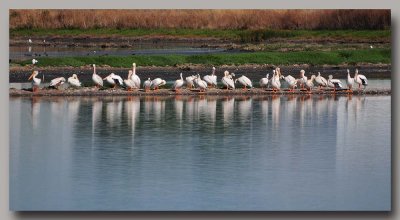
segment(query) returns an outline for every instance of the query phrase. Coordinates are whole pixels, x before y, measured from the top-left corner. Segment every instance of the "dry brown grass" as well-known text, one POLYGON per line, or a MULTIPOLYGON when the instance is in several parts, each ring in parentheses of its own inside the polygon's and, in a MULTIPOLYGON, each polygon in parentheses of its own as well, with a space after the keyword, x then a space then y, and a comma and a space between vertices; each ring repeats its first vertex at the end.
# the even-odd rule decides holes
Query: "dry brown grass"
POLYGON ((61 29, 66 28, 79 28, 83 29, 98 28, 144 28, 148 29, 163 28, 220 29, 250 29, 254 30, 259 29, 329 29, 382 29, 389 28, 391 19, 390 10, 10 10, 10 28, 14 29, 25 28, 61 29))

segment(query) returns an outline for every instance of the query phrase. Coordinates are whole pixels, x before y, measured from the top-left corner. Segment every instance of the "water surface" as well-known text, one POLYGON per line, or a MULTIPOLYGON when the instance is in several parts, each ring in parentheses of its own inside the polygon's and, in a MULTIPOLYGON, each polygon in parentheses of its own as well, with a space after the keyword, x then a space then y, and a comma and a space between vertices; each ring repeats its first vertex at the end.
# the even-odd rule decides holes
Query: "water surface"
POLYGON ((24 210, 390 210, 391 204, 391 144, 390 139, 391 125, 390 96, 312 96, 216 97, 75 97, 10 98, 10 209, 17 211, 24 210))

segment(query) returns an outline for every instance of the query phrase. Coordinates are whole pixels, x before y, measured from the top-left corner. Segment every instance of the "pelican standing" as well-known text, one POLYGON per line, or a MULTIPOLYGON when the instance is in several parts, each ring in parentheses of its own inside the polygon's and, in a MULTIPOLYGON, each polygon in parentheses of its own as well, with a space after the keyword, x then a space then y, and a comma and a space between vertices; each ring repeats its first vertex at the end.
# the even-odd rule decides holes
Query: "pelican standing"
POLYGON ((233 79, 232 80, 232 75, 230 75, 228 71, 226 71, 224 72, 224 76, 221 80, 221 81, 225 86, 227 90, 230 88, 235 89, 235 85, 233 79))
POLYGON ((57 77, 59 78, 52 79, 50 82, 49 87, 53 87, 58 89, 59 87, 60 86, 66 82, 66 79, 63 77, 57 77))
POLYGON ((244 86, 243 89, 244 90, 248 88, 246 87, 248 87, 252 88, 252 84, 251 80, 247 77, 243 75, 242 76, 236 79, 235 80, 235 84, 238 81, 240 81, 238 82, 244 86))
POLYGON ((333 88, 334 88, 334 92, 336 92, 336 89, 341 88, 339 89, 343 88, 341 81, 338 79, 333 79, 333 76, 331 75, 330 74, 327 82, 328 87, 333 88))
POLYGON ((112 73, 103 79, 104 80, 106 80, 109 84, 113 86, 113 88, 115 88, 117 83, 118 82, 122 87, 123 83, 123 79, 120 76, 113 73, 112 73))
POLYGON ((293 76, 289 75, 288 75, 285 77, 284 78, 287 83, 289 87, 289 91, 295 92, 294 91, 294 89, 297 85, 297 81, 293 76))
POLYGON ((143 85, 145 92, 149 91, 152 85, 152 82, 150 78, 147 79, 149 80, 146 80, 143 84, 143 85))
POLYGON ((97 65, 93 64, 93 69, 92 80, 94 83, 96 87, 103 87, 103 80, 100 76, 96 74, 96 66, 97 65))
POLYGON ((347 71, 347 84, 348 90, 352 91, 352 87, 354 83, 354 78, 351 78, 350 74, 350 70, 348 68, 347 71))
POLYGON ((268 80, 269 76, 269 73, 268 73, 265 78, 261 78, 259 83, 261 88, 269 86, 268 82, 269 84, 269 78, 268 80))
POLYGON ((305 76, 305 72, 306 71, 302 70, 300 72, 300 77, 298 81, 299 82, 302 89, 303 89, 307 81, 307 77, 305 76))
POLYGON ((199 90, 204 92, 207 88, 207 82, 202 80, 199 74, 198 74, 196 79, 195 80, 195 81, 197 85, 197 86, 201 89, 199 90))
POLYGON ((29 80, 33 79, 32 80, 32 91, 35 92, 38 90, 42 80, 40 78, 36 78, 36 77, 39 73, 39 72, 35 70, 35 72, 34 70, 28 79, 29 80))
POLYGON ((166 84, 166 81, 160 78, 157 78, 152 81, 152 86, 154 90, 158 90, 159 87, 166 84))
POLYGON ((192 75, 193 76, 189 76, 185 78, 186 82, 186 87, 191 89, 192 88, 194 87, 194 80, 196 77, 192 75))
POLYGON ((321 86, 323 87, 327 87, 327 80, 323 77, 321 75, 319 71, 318 74, 315 79, 315 81, 319 87, 319 90, 321 90, 321 86))
POLYGON ((173 89, 177 92, 179 92, 182 87, 183 87, 184 83, 183 77, 181 72, 180 74, 180 79, 176 80, 173 86, 173 89))
POLYGON ((273 75, 271 79, 271 85, 273 89, 274 94, 275 93, 277 89, 279 91, 281 86, 279 74, 276 70, 273 70, 273 75))
POLYGON ((361 88, 360 88, 362 84, 364 86, 364 90, 368 84, 368 80, 367 79, 364 75, 360 74, 358 74, 358 69, 356 69, 355 72, 354 80, 356 84, 357 83, 359 85, 358 87, 359 91, 361 88))
POLYGON ((314 75, 312 75, 310 79, 306 81, 308 82, 305 83, 305 85, 308 91, 311 92, 312 88, 313 90, 314 85, 313 81, 315 80, 316 76, 314 75))
POLYGON ((76 87, 81 87, 81 83, 78 78, 76 74, 73 74, 72 76, 68 78, 68 82, 71 86, 76 87))
POLYGON ((127 88, 128 91, 132 91, 135 88, 137 88, 136 84, 135 84, 133 79, 131 77, 133 73, 133 71, 131 70, 128 71, 128 75, 127 79, 123 80, 124 83, 127 88))
POLYGON ((132 64, 133 68, 132 66, 133 70, 132 68, 133 74, 132 72, 131 78, 135 84, 136 88, 140 88, 141 81, 139 77, 138 76, 137 74, 136 76, 136 63, 134 63, 132 64))
POLYGON ((216 87, 217 85, 217 76, 215 74, 215 70, 216 70, 214 66, 212 69, 212 73, 211 75, 207 75, 203 77, 203 80, 206 81, 207 84, 213 87, 216 87))

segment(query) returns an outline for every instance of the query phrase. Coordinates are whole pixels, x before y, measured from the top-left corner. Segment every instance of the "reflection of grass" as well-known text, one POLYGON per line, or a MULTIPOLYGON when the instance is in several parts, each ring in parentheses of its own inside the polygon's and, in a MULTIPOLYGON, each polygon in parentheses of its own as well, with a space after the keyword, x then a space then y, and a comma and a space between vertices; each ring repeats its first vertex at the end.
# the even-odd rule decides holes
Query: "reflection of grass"
MULTIPOLYGON (((38 66, 72 66, 76 67, 90 64, 107 65, 114 67, 130 67, 134 61, 142 66, 170 66, 186 64, 224 65, 225 64, 232 65, 255 64, 268 64, 283 65, 300 64, 321 65, 326 64, 335 65, 347 63, 351 64, 362 63, 384 63, 389 64, 391 61, 391 49, 363 49, 361 50, 347 50, 325 51, 312 51, 280 52, 276 51, 266 52, 240 53, 203 55, 147 55, 121 56, 101 56, 79 57, 51 58, 39 58, 38 66)), ((30 64, 31 60, 15 62, 16 64, 25 65, 30 64)))
POLYGON ((227 30, 197 29, 113 29, 101 28, 99 29, 25 29, 10 29, 10 37, 19 36, 24 36, 28 37, 37 36, 129 36, 133 37, 150 36, 164 36, 187 37, 212 37, 221 39, 241 41, 244 42, 256 42, 274 38, 299 39, 329 39, 352 40, 381 40, 390 41, 391 30, 247 30, 231 29, 227 30))

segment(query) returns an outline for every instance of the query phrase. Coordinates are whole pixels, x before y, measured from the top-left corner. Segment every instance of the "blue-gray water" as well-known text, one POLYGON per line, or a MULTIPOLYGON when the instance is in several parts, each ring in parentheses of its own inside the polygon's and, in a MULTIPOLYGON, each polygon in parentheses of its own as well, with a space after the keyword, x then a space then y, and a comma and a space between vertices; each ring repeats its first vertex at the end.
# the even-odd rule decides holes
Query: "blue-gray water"
POLYGON ((76 97, 10 98, 10 209, 15 210, 390 210, 391 202, 391 96, 375 96, 329 97, 312 95, 308 96, 225 97, 104 97, 100 98, 76 97))

